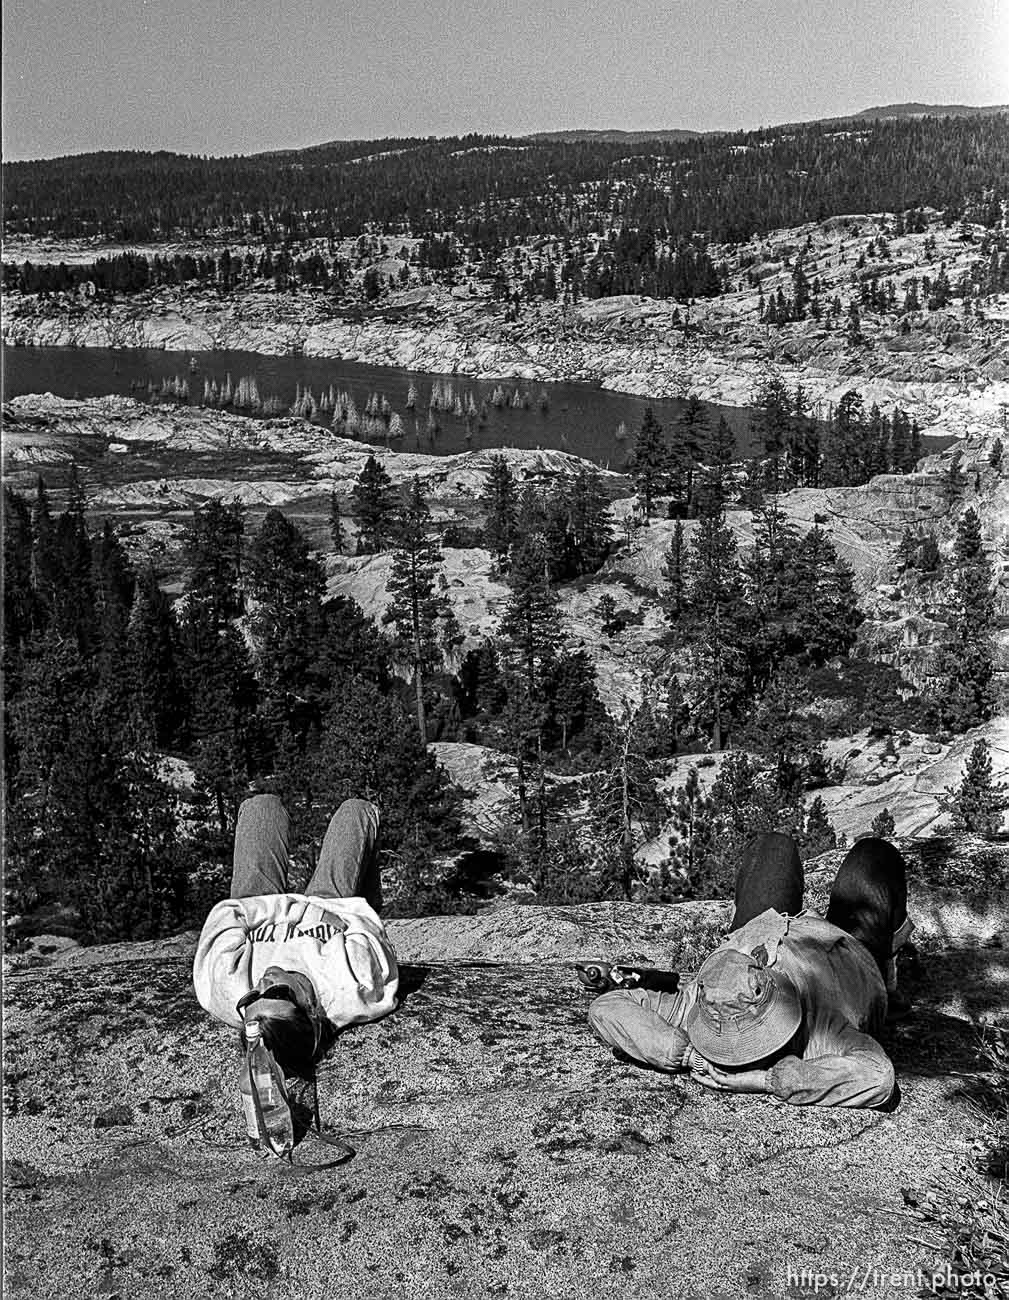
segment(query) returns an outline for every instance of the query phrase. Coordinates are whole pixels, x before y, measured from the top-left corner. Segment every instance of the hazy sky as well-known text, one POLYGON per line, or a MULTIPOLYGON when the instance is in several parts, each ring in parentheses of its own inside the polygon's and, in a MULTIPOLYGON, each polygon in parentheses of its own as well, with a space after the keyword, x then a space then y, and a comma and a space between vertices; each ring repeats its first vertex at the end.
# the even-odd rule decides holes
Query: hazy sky
POLYGON ((3 140, 6 158, 53 156, 96 149, 166 149, 196 153, 245 153, 339 139, 486 131, 512 134, 577 127, 729 129, 836 115, 895 101, 994 103, 1009 101, 1009 0, 575 0, 125 0, 4 0, 3 140))

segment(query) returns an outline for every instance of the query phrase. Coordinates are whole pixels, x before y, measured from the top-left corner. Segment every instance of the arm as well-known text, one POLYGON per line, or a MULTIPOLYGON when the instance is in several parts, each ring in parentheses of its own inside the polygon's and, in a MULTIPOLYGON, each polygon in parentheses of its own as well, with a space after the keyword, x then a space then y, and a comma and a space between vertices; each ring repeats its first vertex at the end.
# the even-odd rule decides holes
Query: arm
POLYGON ((771 1091, 768 1081, 769 1070, 765 1069, 739 1070, 725 1070, 708 1061, 692 1047, 688 1047, 684 1060, 684 1068, 689 1070, 691 1079, 712 1091, 742 1094, 747 1093, 767 1093, 771 1091))
POLYGON ((229 899, 218 904, 211 910, 201 932, 194 961, 193 978, 196 995, 201 1005, 214 1017, 235 1028, 241 1028, 241 1018, 235 1010, 236 1001, 251 989, 251 944, 249 940, 250 920, 243 905, 244 900, 229 899))
POLYGON ((884 1106, 890 1099, 895 1085, 893 1065, 877 1041, 847 1024, 833 1026, 831 1052, 803 1060, 795 1056, 786 1056, 767 1071, 767 1090, 780 1100, 793 1105, 809 1105, 814 1104, 864 1108, 884 1106))
POLYGON ((687 1068, 685 1057, 689 1049, 689 1040, 681 1023, 695 996, 695 986, 692 984, 676 993, 664 993, 642 989, 621 989, 607 993, 595 999, 589 1009, 589 1023, 597 1038, 609 1046, 619 1049, 634 1059, 661 1070, 674 1072, 687 1068))

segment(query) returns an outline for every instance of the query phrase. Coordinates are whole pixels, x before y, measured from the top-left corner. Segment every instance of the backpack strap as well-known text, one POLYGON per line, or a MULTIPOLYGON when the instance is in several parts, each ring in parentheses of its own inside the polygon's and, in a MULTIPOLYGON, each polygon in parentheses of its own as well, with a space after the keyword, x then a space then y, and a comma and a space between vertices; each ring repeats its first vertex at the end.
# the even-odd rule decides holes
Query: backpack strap
POLYGON ((323 1131, 321 1122, 318 1093, 318 1080, 316 1075, 312 1081, 314 1121, 315 1125, 315 1136, 317 1140, 322 1142, 345 1153, 345 1159, 349 1159, 355 1155, 357 1151, 342 1139, 333 1134, 323 1131))

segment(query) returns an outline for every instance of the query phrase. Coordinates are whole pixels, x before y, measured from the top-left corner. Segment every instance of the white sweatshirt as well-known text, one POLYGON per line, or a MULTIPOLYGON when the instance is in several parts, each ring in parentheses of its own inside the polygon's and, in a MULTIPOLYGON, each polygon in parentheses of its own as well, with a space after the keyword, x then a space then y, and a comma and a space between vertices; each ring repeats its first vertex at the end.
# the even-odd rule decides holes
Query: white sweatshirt
POLYGON ((274 966, 301 973, 312 981, 328 1020, 337 1028, 378 1019, 395 1009, 398 986, 398 969, 394 952, 377 912, 362 898, 325 898, 287 893, 223 900, 212 909, 203 927, 194 960, 193 979, 198 1001, 213 1017, 238 1029, 242 1019, 235 1009, 237 1001, 252 988, 269 967, 274 966))

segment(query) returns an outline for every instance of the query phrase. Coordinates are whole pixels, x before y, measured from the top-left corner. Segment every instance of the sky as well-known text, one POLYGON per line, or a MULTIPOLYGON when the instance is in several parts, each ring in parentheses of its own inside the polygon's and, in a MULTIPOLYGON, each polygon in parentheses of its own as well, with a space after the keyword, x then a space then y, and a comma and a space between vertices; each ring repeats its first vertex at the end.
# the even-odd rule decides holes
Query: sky
POLYGON ((1009 0, 705 0, 342 0, 30 0, 4 0, 2 130, 5 159, 39 158, 104 149, 162 149, 199 154, 249 153, 347 139, 488 132, 506 134, 577 128, 730 130, 831 116, 896 102, 992 104, 1009 102, 1009 0))

